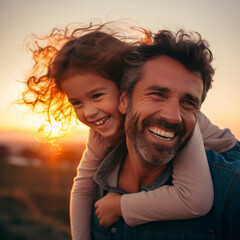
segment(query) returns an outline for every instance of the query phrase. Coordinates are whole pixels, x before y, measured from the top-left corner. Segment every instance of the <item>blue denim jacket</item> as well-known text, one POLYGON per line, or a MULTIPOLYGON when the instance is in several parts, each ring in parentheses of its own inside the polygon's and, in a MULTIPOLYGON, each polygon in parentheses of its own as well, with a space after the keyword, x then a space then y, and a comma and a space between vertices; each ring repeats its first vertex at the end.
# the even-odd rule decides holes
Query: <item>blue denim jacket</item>
MULTIPOLYGON (((120 220, 107 229, 100 226, 98 220, 94 214, 95 210, 93 208, 92 221, 92 238, 96 240, 149 240, 177 240, 200 239, 204 240, 213 239, 231 240, 240 239, 240 146, 239 143, 232 149, 221 154, 218 154, 212 151, 206 151, 211 173, 214 186, 214 191, 215 197, 213 206, 210 212, 205 216, 194 219, 187 220, 165 221, 153 222, 132 227, 128 226, 123 219, 120 220)), ((110 187, 105 180, 110 176, 106 172, 100 172, 96 174, 95 179, 99 185, 96 185, 96 200, 100 198, 109 191, 124 193, 123 191, 115 187, 110 187)), ((120 146, 117 153, 122 158, 127 151, 122 151, 120 146)), ((171 184, 171 178, 170 178, 163 184, 171 184)), ((157 183, 159 188, 164 181, 161 181, 157 183)), ((108 171, 114 169, 109 166, 108 171)), ((148 190, 148 185, 145 190, 148 190)))

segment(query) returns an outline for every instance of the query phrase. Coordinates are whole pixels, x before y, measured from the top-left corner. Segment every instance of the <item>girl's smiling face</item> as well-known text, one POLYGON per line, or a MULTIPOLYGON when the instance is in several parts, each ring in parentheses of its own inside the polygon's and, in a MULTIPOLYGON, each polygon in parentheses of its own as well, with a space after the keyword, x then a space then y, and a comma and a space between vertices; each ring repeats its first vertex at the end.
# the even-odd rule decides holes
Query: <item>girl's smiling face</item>
POLYGON ((118 131, 123 129, 123 116, 118 110, 120 91, 116 84, 112 81, 104 78, 101 76, 94 73, 82 73, 69 76, 61 83, 61 87, 63 91, 67 96, 69 101, 73 106, 75 110, 77 116, 80 121, 91 128, 95 130, 104 137, 110 137, 117 133, 118 131))

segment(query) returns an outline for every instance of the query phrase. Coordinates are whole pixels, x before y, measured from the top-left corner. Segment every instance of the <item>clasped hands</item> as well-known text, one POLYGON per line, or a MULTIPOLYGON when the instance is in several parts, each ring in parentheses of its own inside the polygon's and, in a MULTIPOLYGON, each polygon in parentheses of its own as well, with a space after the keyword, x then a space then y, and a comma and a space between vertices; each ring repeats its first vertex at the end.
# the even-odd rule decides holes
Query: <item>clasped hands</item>
POLYGON ((99 224, 104 227, 107 228, 119 220, 122 216, 120 201, 121 199, 121 195, 117 193, 111 192, 108 193, 108 194, 96 202, 94 206, 95 206, 96 209, 95 214, 97 217, 99 221, 99 224))

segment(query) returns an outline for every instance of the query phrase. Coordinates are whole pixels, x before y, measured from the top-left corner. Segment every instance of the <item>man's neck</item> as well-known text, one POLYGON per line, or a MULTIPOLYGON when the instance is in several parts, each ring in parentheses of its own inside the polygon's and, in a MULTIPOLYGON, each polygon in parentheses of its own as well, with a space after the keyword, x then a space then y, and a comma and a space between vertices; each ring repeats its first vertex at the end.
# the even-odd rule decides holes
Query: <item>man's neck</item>
POLYGON ((165 169, 166 165, 162 166, 158 166, 152 165, 139 158, 134 149, 129 144, 127 140, 128 152, 128 153, 123 161, 119 172, 118 183, 118 187, 125 191, 129 193, 138 192, 140 191, 141 187, 151 184, 161 173, 164 169, 165 169))

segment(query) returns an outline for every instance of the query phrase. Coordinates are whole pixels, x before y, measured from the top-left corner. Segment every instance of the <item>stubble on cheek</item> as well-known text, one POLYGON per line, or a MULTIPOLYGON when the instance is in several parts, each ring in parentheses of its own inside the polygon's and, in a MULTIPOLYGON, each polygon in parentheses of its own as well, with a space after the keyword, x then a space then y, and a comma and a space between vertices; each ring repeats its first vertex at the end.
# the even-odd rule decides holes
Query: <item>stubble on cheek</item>
MULTIPOLYGON (((127 114, 125 125, 126 134, 132 143, 134 147, 135 151, 139 157, 143 162, 147 162, 153 165, 163 165, 167 163, 171 160, 177 155, 181 148, 181 142, 183 137, 186 133, 185 127, 180 124, 177 125, 169 124, 165 121, 151 117, 144 120, 141 124, 139 123, 140 115, 132 112, 131 105, 128 109, 127 114), (148 124, 152 123, 157 124, 169 130, 175 131, 178 136, 178 140, 173 146, 169 147, 155 143, 148 142, 146 135, 146 131, 148 131, 148 124)), ((187 141, 184 142, 184 146, 189 140, 187 137, 187 141)))

